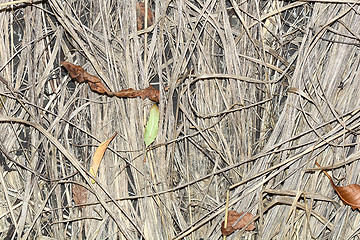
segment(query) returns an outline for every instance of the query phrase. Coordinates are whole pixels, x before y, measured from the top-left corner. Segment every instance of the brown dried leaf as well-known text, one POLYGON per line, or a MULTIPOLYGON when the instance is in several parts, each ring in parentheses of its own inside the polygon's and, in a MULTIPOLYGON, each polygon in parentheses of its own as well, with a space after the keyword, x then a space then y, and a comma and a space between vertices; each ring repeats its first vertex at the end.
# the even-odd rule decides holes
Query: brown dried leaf
POLYGON ((118 92, 112 93, 116 96, 122 98, 128 98, 141 97, 142 99, 147 98, 148 98, 153 101, 158 103, 159 101, 159 91, 153 87, 151 86, 147 87, 149 88, 139 90, 129 89, 124 89, 118 92))
POLYGON ((79 83, 84 83, 82 82, 88 83, 91 90, 99 94, 106 95, 110 97, 115 96, 121 98, 130 98, 141 97, 142 99, 147 98, 155 102, 159 103, 159 90, 158 90, 151 86, 145 89, 137 90, 131 89, 124 89, 118 92, 112 92, 108 90, 102 82, 101 79, 88 73, 80 66, 64 61, 64 62, 60 63, 66 68, 70 75, 70 77, 79 83))
MULTIPOLYGON (((87 195, 87 189, 80 185, 76 184, 74 184, 72 188, 72 191, 73 199, 76 205, 82 205, 86 203, 87 195)), ((82 207, 84 206, 80 206, 80 208, 82 207)))
POLYGON ((72 64, 68 62, 65 61, 60 64, 63 65, 63 67, 65 67, 70 75, 71 78, 76 80, 78 83, 82 83, 85 82, 84 75, 85 70, 81 67, 77 65, 72 64))
POLYGON ((112 93, 106 89, 106 87, 100 82, 94 83, 90 82, 88 83, 91 90, 100 94, 105 94, 111 96, 112 96, 112 93))
MULTIPOLYGON (((344 204, 346 205, 350 205, 353 210, 357 209, 360 210, 360 185, 355 184, 351 184, 346 186, 340 187, 341 186, 336 186, 331 177, 325 170, 322 170, 324 173, 329 179, 332 186, 339 196, 344 204)), ((318 167, 322 167, 316 161, 315 163, 318 167)))
MULTIPOLYGON (((221 229, 222 234, 225 236, 232 234, 235 230, 240 229, 241 229, 247 225, 254 217, 251 213, 246 213, 238 222, 238 219, 242 216, 244 212, 241 212, 239 213, 235 211, 228 211, 228 216, 227 225, 228 226, 224 227, 225 221, 222 222, 221 229), (233 226, 236 222, 236 224, 233 228, 233 226)), ((255 225, 256 224, 252 223, 250 225, 246 227, 247 232, 248 231, 251 231, 255 229, 255 225)))
MULTIPOLYGON (((137 29, 138 31, 143 29, 145 24, 145 3, 143 2, 139 2, 136 7, 137 23, 137 29)), ((147 22, 147 27, 149 27, 153 25, 154 19, 154 12, 148 8, 147 22)))
MULTIPOLYGON (((94 176, 96 176, 98 170, 103 157, 106 150, 111 141, 114 139, 117 134, 116 132, 112 137, 104 141, 99 145, 94 154, 92 164, 90 168, 90 173, 94 176)), ((93 181, 92 179, 92 183, 95 183, 94 179, 93 181)))
POLYGON ((86 82, 91 83, 95 83, 93 84, 100 83, 101 83, 101 79, 100 79, 97 77, 90 74, 85 71, 84 70, 84 75, 83 75, 86 82))
POLYGON ((81 66, 77 65, 64 61, 65 62, 61 62, 61 65, 67 70, 70 75, 70 77, 79 83, 84 83, 82 82, 91 83, 101 83, 101 79, 86 72, 81 66))

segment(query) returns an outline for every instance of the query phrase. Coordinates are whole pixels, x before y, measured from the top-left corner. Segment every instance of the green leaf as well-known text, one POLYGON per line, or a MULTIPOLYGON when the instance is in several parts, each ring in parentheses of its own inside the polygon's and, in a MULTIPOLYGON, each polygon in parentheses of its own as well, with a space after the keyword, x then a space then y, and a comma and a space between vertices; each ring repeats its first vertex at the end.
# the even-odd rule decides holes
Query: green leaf
POLYGON ((145 128, 144 139, 147 148, 153 141, 154 141, 157 135, 159 127, 159 116, 160 114, 158 106, 155 104, 151 107, 149 117, 145 128))

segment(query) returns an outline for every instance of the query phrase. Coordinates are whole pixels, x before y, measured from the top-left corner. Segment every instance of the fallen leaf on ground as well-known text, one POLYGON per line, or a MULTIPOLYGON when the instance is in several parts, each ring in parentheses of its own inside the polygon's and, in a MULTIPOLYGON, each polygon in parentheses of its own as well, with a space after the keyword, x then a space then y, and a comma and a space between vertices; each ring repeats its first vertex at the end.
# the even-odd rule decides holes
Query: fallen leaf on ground
POLYGON ((151 107, 148 120, 145 128, 144 139, 146 146, 147 147, 154 141, 157 135, 159 127, 159 109, 157 105, 155 104, 151 107))
MULTIPOLYGON (((222 222, 221 229, 222 234, 225 236, 232 234, 235 230, 241 229, 247 225, 254 217, 251 213, 246 213, 238 222, 238 219, 242 216, 244 212, 228 211, 227 227, 224 227, 225 223, 225 221, 222 222), (233 228, 233 226, 236 222, 236 224, 233 228)), ((254 230, 255 229, 255 225, 256 224, 252 223, 248 226, 247 226, 245 230, 250 231, 254 230)))
MULTIPOLYGON (((110 143, 115 137, 117 134, 116 132, 111 138, 101 143, 94 153, 94 155, 91 167, 90 168, 90 173, 94 176, 96 176, 98 170, 104 154, 107 148, 110 143)), ((92 178, 92 183, 96 183, 95 182, 92 178)))
POLYGON ((99 94, 106 95, 110 97, 115 96, 121 98, 130 98, 141 97, 142 99, 147 98, 155 102, 159 103, 159 90, 158 90, 151 86, 145 89, 135 90, 130 88, 128 89, 124 89, 118 92, 112 92, 108 90, 102 82, 101 79, 95 76, 88 73, 80 66, 64 61, 60 64, 69 72, 70 77, 79 83, 88 83, 91 90, 99 94))
MULTIPOLYGON (((340 187, 341 186, 336 186, 331 177, 325 170, 322 170, 327 177, 329 178, 331 185, 333 188, 337 193, 342 201, 345 205, 350 205, 353 210, 357 209, 360 210, 360 185, 355 184, 351 184, 346 186, 340 187)), ((315 160, 315 164, 319 167, 322 167, 316 162, 315 160)))

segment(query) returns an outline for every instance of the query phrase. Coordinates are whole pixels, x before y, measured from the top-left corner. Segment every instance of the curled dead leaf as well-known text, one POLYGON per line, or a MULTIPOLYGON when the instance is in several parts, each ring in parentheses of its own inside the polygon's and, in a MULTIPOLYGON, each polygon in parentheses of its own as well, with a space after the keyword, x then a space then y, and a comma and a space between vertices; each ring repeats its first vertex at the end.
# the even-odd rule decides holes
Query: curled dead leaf
POLYGON ((72 64, 64 61, 64 62, 61 63, 63 67, 65 67, 70 75, 70 76, 72 79, 76 79, 78 83, 82 83, 85 82, 84 75, 85 70, 81 67, 77 65, 72 64))
POLYGON ((89 85, 91 90, 100 94, 106 94, 108 95, 112 93, 108 91, 104 85, 100 82, 95 83, 89 82, 89 85))
MULTIPOLYGON (((325 170, 322 170, 327 177, 329 178, 331 185, 333 188, 337 193, 342 201, 345 205, 350 205, 353 210, 357 209, 360 210, 360 185, 355 184, 351 184, 346 186, 340 187, 341 186, 336 186, 331 177, 325 170)), ((322 167, 316 162, 315 160, 315 164, 319 167, 322 167)))
POLYGON ((130 89, 124 89, 118 92, 113 92, 112 94, 120 98, 130 98, 141 97, 142 99, 147 98, 148 98, 153 101, 158 103, 159 101, 159 90, 155 89, 154 87, 150 85, 149 87, 144 89, 138 90, 130 89))
MULTIPOLYGON (((244 213, 245 212, 228 211, 228 218, 226 227, 223 225, 225 225, 225 221, 222 222, 221 229, 222 234, 225 236, 232 234, 235 230, 241 229, 247 225, 254 217, 251 213, 245 213, 245 214, 239 221, 239 219, 244 213)), ((252 223, 248 226, 247 226, 245 230, 250 231, 254 230, 255 229, 255 225, 256 224, 252 223)))
MULTIPOLYGON (((137 24, 137 29, 138 31, 144 29, 145 23, 145 3, 143 2, 139 2, 136 6, 137 24)), ((154 21, 154 13, 148 6, 147 15, 147 27, 149 27, 153 25, 154 21)))
POLYGON ((90 89, 94 92, 111 97, 115 96, 121 98, 130 98, 141 97, 142 99, 147 98, 155 102, 159 103, 159 90, 158 90, 151 86, 145 89, 135 90, 130 88, 128 89, 124 89, 118 92, 112 92, 108 90, 102 82, 101 79, 88 73, 80 66, 64 61, 60 64, 65 67, 69 74, 71 78, 80 83, 84 82, 89 84, 90 89))

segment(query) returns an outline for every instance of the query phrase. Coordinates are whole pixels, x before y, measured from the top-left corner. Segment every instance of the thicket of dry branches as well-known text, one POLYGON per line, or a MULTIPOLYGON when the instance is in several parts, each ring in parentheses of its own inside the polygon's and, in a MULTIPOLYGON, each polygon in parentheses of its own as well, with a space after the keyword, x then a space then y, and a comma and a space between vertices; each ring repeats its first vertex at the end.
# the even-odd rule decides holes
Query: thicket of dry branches
POLYGON ((253 213, 256 227, 253 231, 238 230, 226 239, 357 239, 360 227, 359 213, 344 205, 334 191, 326 177, 315 164, 315 160, 333 176, 335 183, 342 186, 359 182, 359 159, 360 76, 359 63, 360 29, 359 0, 297 1, 237 1, 233 0, 201 1, 158 0, 144 2, 154 13, 154 24, 143 22, 144 29, 137 28, 137 1, 49 0, 41 1, 0 2, 0 225, 1 239, 32 239, 44 236, 59 239, 222 239, 220 228, 225 215, 226 193, 230 190, 229 209, 253 213), (154 144, 146 152, 143 137, 147 115, 152 104, 151 100, 110 98, 91 91, 87 85, 75 83, 60 64, 64 60, 81 66, 89 73, 100 78, 108 89, 114 92, 129 88, 143 89, 152 85, 160 89, 160 119, 159 132, 154 144), (99 168, 97 183, 91 184, 88 173, 94 151, 101 142, 113 136, 116 131, 117 136, 111 143, 99 168))

